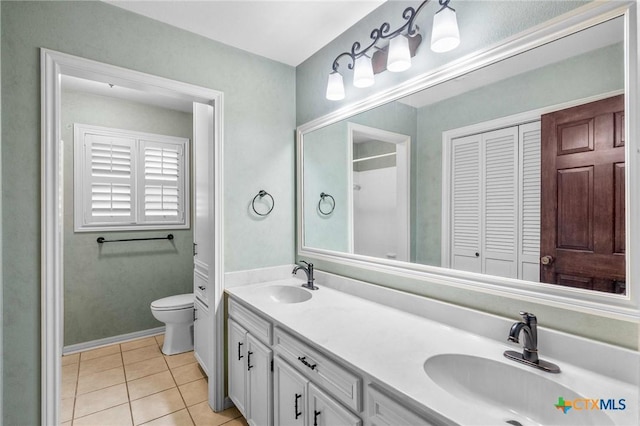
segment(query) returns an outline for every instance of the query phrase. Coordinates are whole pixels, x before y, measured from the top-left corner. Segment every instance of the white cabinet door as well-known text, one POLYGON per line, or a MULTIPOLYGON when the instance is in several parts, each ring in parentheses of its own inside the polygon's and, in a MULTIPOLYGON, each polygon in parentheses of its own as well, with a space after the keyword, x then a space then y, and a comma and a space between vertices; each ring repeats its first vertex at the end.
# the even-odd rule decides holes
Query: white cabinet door
POLYGON ((304 426, 307 415, 307 388, 308 380, 295 370, 279 357, 274 357, 274 424, 280 426, 304 426))
POLYGON ((207 375, 210 376, 211 359, 212 357, 210 345, 212 341, 209 331, 211 328, 210 324, 211 324, 210 312, 207 306, 198 299, 195 299, 194 304, 194 356, 207 375))
POLYGON ((309 383, 308 390, 308 426, 360 426, 362 422, 359 418, 335 401, 325 393, 311 383, 309 383))
POLYGON ((520 198, 521 214, 520 218, 521 230, 519 253, 520 257, 519 272, 519 278, 536 282, 540 282, 540 266, 539 262, 540 252, 541 185, 541 125, 539 121, 519 126, 520 138, 520 198))
POLYGON ((246 380, 246 373, 247 369, 246 365, 246 341, 247 331, 230 318, 228 321, 228 393, 230 398, 243 416, 247 417, 246 394, 247 385, 246 380))
POLYGON ((260 342, 251 334, 247 334, 246 342, 247 346, 247 387, 248 395, 247 399, 248 405, 247 420, 250 425, 254 426, 268 426, 272 425, 272 421, 273 393, 271 363, 272 359, 272 350, 268 347, 260 342))

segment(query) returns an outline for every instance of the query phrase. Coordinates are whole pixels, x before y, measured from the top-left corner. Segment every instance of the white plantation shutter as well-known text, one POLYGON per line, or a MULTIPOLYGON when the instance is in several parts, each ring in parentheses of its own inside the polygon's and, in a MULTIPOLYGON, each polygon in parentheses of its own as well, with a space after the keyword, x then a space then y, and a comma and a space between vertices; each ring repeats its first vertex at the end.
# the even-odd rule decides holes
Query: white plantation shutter
POLYGON ((184 207, 183 183, 184 179, 183 162, 184 150, 182 144, 158 143, 150 141, 141 141, 140 146, 145 170, 141 174, 144 191, 142 206, 142 214, 145 221, 161 222, 182 220, 184 207))
POLYGON ((75 182, 75 231, 90 231, 108 228, 112 230, 188 228, 189 195, 188 188, 188 161, 185 154, 189 151, 187 139, 85 125, 75 124, 74 140, 75 152, 74 178, 75 182))
POLYGON ((135 212, 134 158, 135 154, 134 149, 135 140, 127 138, 85 133, 84 138, 85 167, 83 192, 85 205, 84 223, 133 223, 135 212))

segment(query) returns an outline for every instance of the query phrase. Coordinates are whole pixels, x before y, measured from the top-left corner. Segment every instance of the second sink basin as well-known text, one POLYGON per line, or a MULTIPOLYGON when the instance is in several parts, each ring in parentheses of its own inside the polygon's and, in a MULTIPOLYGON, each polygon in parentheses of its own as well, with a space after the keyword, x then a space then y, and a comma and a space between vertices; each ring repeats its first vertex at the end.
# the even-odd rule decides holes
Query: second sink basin
POLYGON ((428 376, 440 387, 464 404, 471 403, 482 406, 482 412, 494 416, 497 424, 506 424, 527 426, 544 424, 563 425, 614 425, 613 421, 600 410, 580 410, 568 409, 566 413, 558 407, 560 397, 567 401, 586 398, 574 391, 544 376, 545 373, 526 371, 523 366, 511 365, 486 358, 461 354, 444 354, 431 357, 424 363, 424 369, 428 376))
POLYGON ((282 285, 274 285, 257 289, 256 292, 269 298, 273 301, 279 303, 299 303, 311 299, 312 295, 310 292, 302 288, 282 285))

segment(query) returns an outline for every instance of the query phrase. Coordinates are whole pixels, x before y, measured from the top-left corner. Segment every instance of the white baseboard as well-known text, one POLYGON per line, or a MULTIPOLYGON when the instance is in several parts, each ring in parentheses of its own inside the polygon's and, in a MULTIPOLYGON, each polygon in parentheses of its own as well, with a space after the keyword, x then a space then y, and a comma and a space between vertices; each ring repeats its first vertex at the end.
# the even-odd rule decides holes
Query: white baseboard
POLYGON ((120 335, 76 344, 64 346, 62 351, 63 355, 67 355, 75 353, 98 348, 118 343, 134 340, 145 337, 153 336, 165 333, 165 327, 161 326, 156 328, 130 333, 120 335))

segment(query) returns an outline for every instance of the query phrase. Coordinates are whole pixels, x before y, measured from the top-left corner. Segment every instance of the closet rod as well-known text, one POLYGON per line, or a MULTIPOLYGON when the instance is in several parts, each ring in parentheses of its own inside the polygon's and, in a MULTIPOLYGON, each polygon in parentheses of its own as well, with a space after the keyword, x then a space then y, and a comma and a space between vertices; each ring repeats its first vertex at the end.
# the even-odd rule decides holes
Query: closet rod
POLYGON ((98 237, 97 239, 97 243, 99 244, 111 242, 122 242, 137 241, 158 240, 173 240, 174 237, 173 234, 169 234, 165 237, 145 238, 122 239, 114 240, 107 240, 106 241, 104 237, 98 237))

